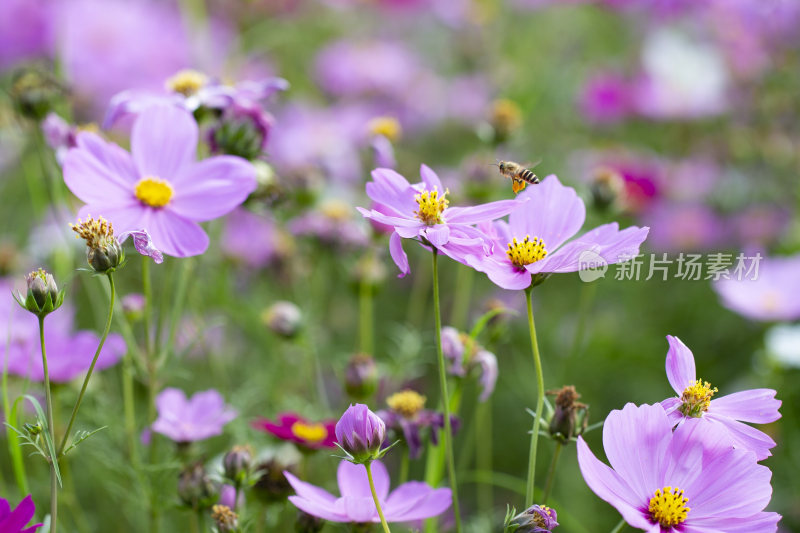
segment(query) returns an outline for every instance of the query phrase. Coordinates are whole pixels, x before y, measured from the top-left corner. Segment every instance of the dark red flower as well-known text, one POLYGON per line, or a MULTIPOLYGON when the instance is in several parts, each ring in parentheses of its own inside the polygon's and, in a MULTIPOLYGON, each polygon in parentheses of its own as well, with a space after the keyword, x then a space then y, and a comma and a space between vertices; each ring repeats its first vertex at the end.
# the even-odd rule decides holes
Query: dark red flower
POLYGON ((310 449, 335 448, 336 437, 334 433, 336 420, 326 420, 319 422, 312 422, 295 413, 288 412, 279 414, 276 423, 264 417, 251 423, 254 428, 271 434, 283 440, 290 441, 310 449))

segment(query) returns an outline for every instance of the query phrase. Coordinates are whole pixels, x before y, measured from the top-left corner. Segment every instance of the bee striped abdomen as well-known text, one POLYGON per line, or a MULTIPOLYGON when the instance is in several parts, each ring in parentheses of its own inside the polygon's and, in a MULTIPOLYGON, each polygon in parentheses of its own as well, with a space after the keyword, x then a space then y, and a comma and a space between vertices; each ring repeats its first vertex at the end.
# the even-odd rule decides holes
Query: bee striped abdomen
POLYGON ((531 170, 527 169, 523 169, 518 173, 517 177, 522 180, 530 184, 538 184, 540 181, 538 177, 531 170))

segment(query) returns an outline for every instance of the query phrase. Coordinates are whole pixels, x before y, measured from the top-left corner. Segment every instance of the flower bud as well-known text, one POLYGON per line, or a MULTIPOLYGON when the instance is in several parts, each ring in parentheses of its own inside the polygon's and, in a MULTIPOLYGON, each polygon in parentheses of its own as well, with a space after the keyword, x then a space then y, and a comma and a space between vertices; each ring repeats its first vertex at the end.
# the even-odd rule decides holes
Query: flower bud
POLYGON ((206 509, 211 507, 217 500, 218 496, 218 492, 216 487, 208 475, 202 462, 198 462, 187 467, 179 474, 178 489, 178 496, 185 505, 194 509, 206 509))
POLYGON ((506 99, 498 99, 493 102, 491 109, 489 120, 493 133, 493 141, 496 145, 504 142, 521 126, 521 111, 518 105, 513 101, 506 99))
POLYGON ((63 301, 63 291, 59 292, 53 276, 41 268, 26 275, 27 291, 27 295, 23 298, 22 294, 15 295, 15 298, 21 307, 42 318, 59 307, 63 301))
POLYGON ((218 504, 213 506, 212 509, 211 517, 215 524, 219 533, 232 533, 238 531, 238 515, 228 506, 218 504))
POLYGON ((558 526, 557 518, 557 514, 555 510, 543 505, 542 506, 534 504, 526 510, 515 517, 511 523, 518 527, 514 530, 517 533, 548 533, 558 526))
POLYGON ((250 160, 258 158, 264 150, 271 123, 271 116, 267 113, 257 104, 249 105, 235 104, 228 108, 216 127, 211 131, 209 144, 213 153, 218 154, 225 154, 237 156, 250 160))
POLYGON ((124 259, 124 253, 114 234, 113 225, 100 216, 96 219, 90 217, 84 222, 78 219, 78 224, 70 224, 77 236, 84 239, 87 245, 87 262, 96 273, 108 273, 112 272, 121 265, 124 259))
POLYGON ((364 400, 371 397, 376 392, 378 381, 378 369, 373 358, 367 354, 359 353, 352 356, 349 361, 345 370, 345 388, 348 395, 357 400, 364 400))
POLYGON ((381 446, 385 438, 386 429, 384 421, 364 404, 356 404, 350 406, 336 424, 335 431, 337 443, 349 456, 350 461, 357 464, 366 463, 380 457, 381 446))
POLYGON ((563 444, 567 444, 573 438, 581 434, 585 428, 588 422, 588 406, 577 401, 580 395, 573 386, 565 386, 561 389, 556 391, 548 391, 548 395, 555 395, 555 410, 549 425, 549 432, 552 437, 563 444))
POLYGON ((252 452, 250 446, 235 446, 223 457, 223 465, 225 477, 237 484, 243 483, 247 476, 252 460, 252 452))
POLYGON ((322 519, 299 510, 295 522, 295 533, 319 533, 325 525, 325 521, 322 519))
POLYGON ((43 428, 40 422, 36 422, 35 424, 27 423, 23 424, 23 428, 29 435, 34 437, 42 433, 43 428))
POLYGON ((51 75, 43 71, 30 68, 18 70, 14 75, 10 93, 17 108, 22 115, 38 121, 43 119, 65 92, 65 88, 51 75))
POLYGON ((278 301, 263 312, 261 316, 262 320, 269 329, 275 333, 286 338, 294 337, 299 331, 302 325, 302 315, 301 311, 294 303, 286 301, 278 301))
POLYGON ((272 503, 285 501, 288 496, 292 494, 293 489, 283 474, 285 470, 297 475, 297 468, 295 464, 289 464, 276 458, 272 458, 259 464, 254 468, 254 474, 257 480, 253 486, 253 492, 259 499, 266 503, 272 503))

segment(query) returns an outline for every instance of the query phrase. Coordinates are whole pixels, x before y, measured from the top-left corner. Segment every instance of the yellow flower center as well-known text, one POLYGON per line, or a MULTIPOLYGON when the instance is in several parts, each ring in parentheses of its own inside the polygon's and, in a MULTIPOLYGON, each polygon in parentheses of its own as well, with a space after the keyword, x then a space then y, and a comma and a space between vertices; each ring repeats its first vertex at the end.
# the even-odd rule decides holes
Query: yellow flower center
POLYGON ((367 126, 370 134, 375 136, 380 135, 385 137, 392 142, 396 142, 400 137, 402 133, 402 128, 397 119, 387 116, 377 117, 370 120, 367 126))
POLYGON ((415 214, 419 220, 428 225, 433 225, 442 223, 442 213, 448 207, 449 203, 446 197, 449 191, 445 190, 440 199, 438 191, 435 189, 432 191, 425 190, 414 197, 419 207, 415 214))
POLYGON ((698 380, 691 385, 685 388, 681 396, 682 405, 678 408, 684 415, 692 417, 700 417, 704 412, 708 410, 712 397, 718 391, 717 387, 712 389, 710 383, 698 380))
MULTIPOLYGON (((545 519, 541 514, 537 513, 533 513, 533 520, 536 526, 542 528, 546 528, 548 525, 545 520, 545 519)), ((546 506, 540 506, 540 511, 545 514, 552 519, 552 509, 546 506)))
POLYGON ((324 440, 328 435, 328 431, 323 424, 308 424, 298 421, 292 425, 291 430, 294 435, 299 439, 313 443, 316 443, 324 440))
POLYGON ((192 69, 185 69, 178 72, 166 81, 166 89, 188 96, 197 93, 208 81, 207 76, 200 72, 192 69))
POLYGON ((534 263, 546 257, 548 252, 542 239, 535 237, 531 241, 530 236, 526 236, 524 240, 520 242, 515 238, 508 245, 507 255, 512 263, 521 270, 526 265, 534 263))
POLYGON ((664 527, 671 527, 682 523, 686 520, 688 512, 691 510, 687 505, 689 499, 683 496, 683 491, 677 488, 667 486, 662 489, 657 489, 654 496, 650 500, 648 509, 653 520, 659 523, 664 527))
POLYGON ((352 208, 346 203, 339 200, 329 200, 322 204, 320 208, 321 213, 326 217, 334 220, 341 221, 349 219, 352 213, 352 208))
POLYGON ((387 405, 394 411, 400 414, 405 418, 410 419, 414 418, 424 407, 426 398, 415 391, 407 389, 396 393, 387 398, 387 405))
POLYGON ((508 99, 499 99, 492 102, 491 115, 491 123, 497 129, 505 132, 509 132, 516 129, 520 126, 522 118, 522 113, 518 105, 514 102, 508 99))
POLYGON ((155 177, 144 177, 135 185, 135 196, 143 203, 152 207, 162 207, 168 204, 174 193, 172 186, 165 180, 155 177))

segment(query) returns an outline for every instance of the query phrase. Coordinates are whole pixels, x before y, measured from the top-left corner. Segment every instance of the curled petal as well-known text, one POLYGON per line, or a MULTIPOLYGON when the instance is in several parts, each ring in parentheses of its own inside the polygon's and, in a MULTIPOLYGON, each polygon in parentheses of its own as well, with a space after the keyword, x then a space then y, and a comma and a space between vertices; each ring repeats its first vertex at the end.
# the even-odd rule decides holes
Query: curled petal
POLYGON ((163 253, 155 247, 149 234, 145 229, 126 231, 119 235, 118 240, 121 245, 130 236, 133 241, 135 249, 142 255, 152 258, 156 264, 161 264, 163 261, 163 253))

